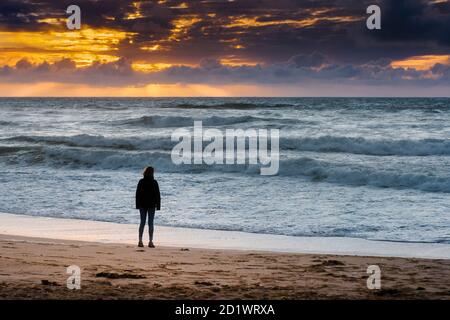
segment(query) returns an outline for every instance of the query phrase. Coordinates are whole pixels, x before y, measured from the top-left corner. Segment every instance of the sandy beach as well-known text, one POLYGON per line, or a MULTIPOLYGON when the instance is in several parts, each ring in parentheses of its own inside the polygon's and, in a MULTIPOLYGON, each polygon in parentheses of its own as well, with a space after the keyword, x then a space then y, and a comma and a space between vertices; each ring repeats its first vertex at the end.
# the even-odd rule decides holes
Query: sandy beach
POLYGON ((0 235, 0 299, 7 299, 450 299, 450 260, 440 260, 322 255, 316 254, 293 254, 224 250, 197 249, 178 247, 139 248, 133 245, 119 244, 109 244, 0 235), (382 290, 368 290, 366 284, 368 265, 378 264, 382 271, 382 290), (81 267, 81 290, 69 290, 66 286, 67 277, 66 268, 75 264, 81 267))
POLYGON ((307 238, 156 226, 156 248, 138 248, 136 244, 136 225, 106 222, 31 216, 0 213, 0 299, 7 299, 361 299, 450 299, 450 271, 449 246, 444 244, 408 243, 396 243, 345 238, 307 238), (67 289, 67 266, 76 265, 81 268, 81 290, 71 290, 67 289), (371 265, 378 265, 381 270, 381 290, 371 290, 367 289, 367 268, 371 265))

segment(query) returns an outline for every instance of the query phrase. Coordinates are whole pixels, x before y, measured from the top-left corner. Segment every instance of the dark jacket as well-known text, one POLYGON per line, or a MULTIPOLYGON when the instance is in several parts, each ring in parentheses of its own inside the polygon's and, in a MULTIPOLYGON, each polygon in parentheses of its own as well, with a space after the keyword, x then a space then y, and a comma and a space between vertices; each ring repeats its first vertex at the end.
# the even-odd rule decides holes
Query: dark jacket
POLYGON ((158 183, 155 179, 148 177, 150 178, 144 178, 140 180, 137 186, 136 193, 136 209, 147 208, 155 208, 160 211, 160 192, 158 183))

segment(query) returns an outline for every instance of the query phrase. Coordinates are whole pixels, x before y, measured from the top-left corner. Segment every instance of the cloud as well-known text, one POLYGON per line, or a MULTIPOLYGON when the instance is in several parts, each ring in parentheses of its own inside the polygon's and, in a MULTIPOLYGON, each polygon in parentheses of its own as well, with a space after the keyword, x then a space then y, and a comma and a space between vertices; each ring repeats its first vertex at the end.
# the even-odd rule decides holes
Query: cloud
POLYGON ((331 85, 337 82, 349 85, 358 85, 363 84, 375 86, 398 85, 410 85, 414 86, 433 85, 450 85, 450 65, 437 64, 429 70, 421 70, 398 68, 392 68, 388 60, 379 60, 357 65, 336 63, 320 52, 315 52, 309 55, 296 55, 284 62, 280 63, 249 66, 229 66, 212 59, 205 59, 197 66, 173 66, 163 70, 151 72, 141 72, 134 70, 132 61, 126 58, 122 58, 114 62, 107 63, 97 62, 85 68, 77 68, 74 62, 69 59, 65 59, 52 63, 32 64, 24 59, 20 61, 13 67, 4 66, 0 71, 0 82, 7 83, 22 83, 45 82, 71 83, 86 84, 97 87, 108 86, 144 86, 150 84, 168 84, 172 83, 183 84, 190 84, 227 85, 231 84, 256 85, 310 84, 331 85))
POLYGON ((0 38, 0 82, 20 83, 55 82, 67 84, 84 84, 97 87, 112 86, 143 86, 154 83, 206 84, 317 85, 331 86, 335 84, 381 86, 436 86, 449 84, 449 65, 438 63, 424 70, 391 67, 392 62, 415 56, 450 54, 450 4, 423 0, 278 0, 192 1, 80 0, 76 2, 82 9, 82 27, 88 35, 78 34, 80 41, 66 30, 62 19, 66 17, 65 9, 73 0, 1 0, 0 5, 0 32, 9 32, 8 37, 0 38), (369 31, 365 25, 366 7, 374 3, 380 4, 382 11, 382 30, 369 31), (150 72, 138 71, 137 65, 165 65, 150 72), (58 39, 65 39, 61 46, 58 39), (59 36, 55 40, 52 31, 59 36))
POLYGON ((391 42, 416 43, 422 41, 432 42, 436 45, 450 46, 450 5, 448 2, 444 3, 431 4, 431 1, 423 0, 397 0, 393 1, 387 0, 381 1, 382 13, 382 22, 383 28, 378 32, 370 33, 382 42, 391 42))
POLYGON ((311 54, 301 54, 295 55, 288 60, 288 63, 292 64, 293 66, 297 68, 306 67, 320 67, 324 65, 329 63, 328 58, 324 55, 318 52, 314 52, 311 54))
MULTIPOLYGON (((229 56, 238 56, 244 60, 268 63, 284 61, 297 54, 310 54, 315 51, 319 51, 336 60, 343 62, 361 63, 380 58, 400 59, 408 56, 448 52, 450 43, 450 3, 436 3, 430 0, 364 0, 360 1, 336 0, 274 0, 196 1, 170 0, 164 2, 127 0, 120 1, 108 0, 78 0, 77 4, 82 8, 82 24, 91 28, 106 28, 126 32, 131 37, 117 44, 118 54, 134 60, 138 59, 153 62, 188 63, 197 63, 206 56, 217 59, 229 56), (375 2, 382 7, 382 30, 375 32, 365 29, 366 7, 375 2), (161 49, 150 52, 139 48, 159 44, 161 49)), ((52 18, 65 19, 65 9, 73 0, 27 0, 2 0, 0 4, 0 31, 23 30, 33 31, 55 29, 66 31, 63 23, 55 25, 47 21, 52 18)))

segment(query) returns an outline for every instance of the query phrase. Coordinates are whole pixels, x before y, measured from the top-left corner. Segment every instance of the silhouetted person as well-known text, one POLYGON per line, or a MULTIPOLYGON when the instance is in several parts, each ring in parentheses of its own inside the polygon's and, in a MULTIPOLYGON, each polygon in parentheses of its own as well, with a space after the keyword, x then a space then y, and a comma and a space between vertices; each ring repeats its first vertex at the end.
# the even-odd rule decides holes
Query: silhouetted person
POLYGON ((146 167, 143 173, 144 178, 140 180, 137 186, 136 195, 136 209, 139 209, 140 213, 139 240, 138 246, 143 247, 142 237, 146 221, 148 214, 149 238, 149 242, 148 247, 154 248, 153 240, 154 222, 155 210, 160 210, 160 193, 159 186, 157 182, 154 178, 154 167, 146 167))

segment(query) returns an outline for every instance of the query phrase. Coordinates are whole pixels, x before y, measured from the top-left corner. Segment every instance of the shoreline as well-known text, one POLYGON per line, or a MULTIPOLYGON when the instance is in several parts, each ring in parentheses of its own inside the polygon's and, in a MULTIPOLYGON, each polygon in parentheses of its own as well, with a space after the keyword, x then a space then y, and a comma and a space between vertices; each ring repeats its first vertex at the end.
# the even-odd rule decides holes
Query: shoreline
MULTIPOLYGON (((377 241, 356 238, 324 237, 300 237, 264 234, 248 233, 244 232, 155 226, 155 242, 158 246, 175 248, 184 247, 199 249, 252 251, 280 253, 338 255, 349 256, 388 257, 434 259, 441 259, 450 260, 450 244, 377 241)), ((137 241, 137 225, 87 220, 34 216, 0 213, 0 234, 7 236, 18 236, 34 238, 42 238, 58 240, 83 241, 110 244, 120 244, 135 245, 137 241)), ((146 239, 146 234, 144 234, 144 242, 146 239)))

